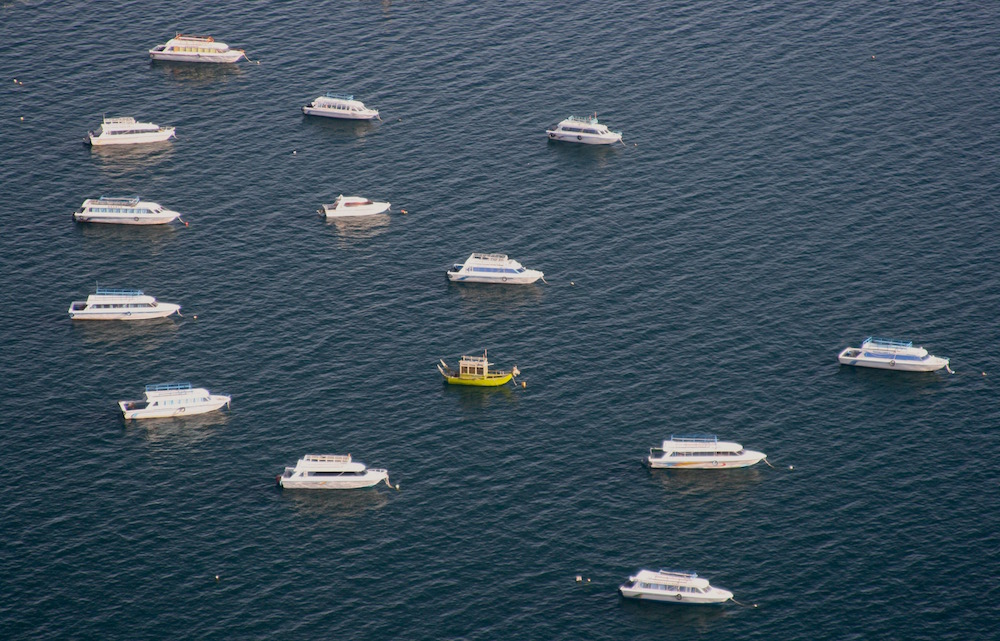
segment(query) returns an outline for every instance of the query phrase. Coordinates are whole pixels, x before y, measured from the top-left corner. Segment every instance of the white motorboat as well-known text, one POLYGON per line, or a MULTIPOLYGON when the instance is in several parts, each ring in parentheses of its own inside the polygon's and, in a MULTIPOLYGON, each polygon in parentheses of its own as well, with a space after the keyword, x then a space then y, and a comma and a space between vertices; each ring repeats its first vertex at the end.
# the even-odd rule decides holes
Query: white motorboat
POLYGON ((167 224, 181 215, 177 212, 167 209, 154 202, 142 201, 138 196, 132 197, 111 197, 103 196, 97 199, 86 199, 80 208, 72 215, 77 222, 105 223, 138 225, 167 224))
POLYGON ((472 253, 464 264, 455 264, 448 270, 447 275, 450 281, 457 282, 511 284, 530 284, 545 277, 542 271, 524 268, 518 261, 511 259, 505 254, 472 253))
POLYGON ((308 105, 301 107, 305 115, 319 116, 353 120, 370 120, 379 118, 379 111, 366 107, 363 102, 354 99, 354 95, 332 93, 328 93, 315 99, 308 105))
POLYGON ((663 440, 661 448, 651 448, 646 461, 651 468, 664 469, 721 469, 745 467, 753 465, 767 458, 764 453, 745 449, 738 443, 718 440, 715 435, 699 435, 677 436, 672 435, 669 440, 663 440))
POLYGON ((173 417, 179 417, 210 412, 231 404, 231 397, 227 395, 211 394, 206 388, 193 388, 190 383, 169 383, 165 384, 146 385, 143 400, 125 400, 118 402, 125 419, 139 419, 173 417))
POLYGON ((912 341, 902 341, 872 337, 868 337, 862 343, 860 348, 849 347, 840 352, 838 359, 840 364, 874 368, 919 372, 928 372, 946 368, 950 371, 949 359, 930 355, 923 347, 914 347, 912 341))
POLYGON ((641 570, 634 576, 630 576, 627 583, 619 587, 622 597, 645 600, 684 604, 716 604, 725 602, 733 598, 733 593, 727 590, 711 586, 708 580, 701 578, 695 573, 664 570, 657 571, 641 570))
POLYGON ((137 122, 133 117, 104 117, 100 127, 95 131, 90 131, 85 141, 94 146, 122 144, 139 144, 160 142, 165 141, 175 136, 175 127, 160 126, 153 123, 137 122))
POLYGON ((333 204, 326 204, 322 205, 323 209, 318 212, 329 218, 356 216, 368 216, 378 214, 387 211, 390 207, 390 203, 386 202, 374 202, 366 198, 353 196, 343 196, 342 194, 338 196, 333 204))
POLYGON ((286 467, 283 474, 278 477, 278 482, 281 487, 291 489, 354 489, 371 487, 382 481, 391 487, 386 469, 368 469, 363 463, 352 460, 351 455, 307 455, 297 461, 296 467, 286 467))
POLYGON ((152 296, 146 295, 140 290, 112 289, 98 287, 95 294, 89 295, 86 301, 73 301, 68 311, 72 320, 143 320, 166 317, 174 313, 179 313, 180 305, 158 301, 152 296))
POLYGON ((609 145, 623 140, 621 132, 610 131, 606 125, 599 123, 596 114, 592 116, 582 117, 570 116, 545 132, 550 140, 587 144, 609 145))
POLYGON ((199 36, 178 34, 173 38, 149 51, 150 57, 154 60, 176 62, 215 63, 235 63, 246 57, 244 50, 230 48, 227 44, 215 41, 212 36, 199 36))

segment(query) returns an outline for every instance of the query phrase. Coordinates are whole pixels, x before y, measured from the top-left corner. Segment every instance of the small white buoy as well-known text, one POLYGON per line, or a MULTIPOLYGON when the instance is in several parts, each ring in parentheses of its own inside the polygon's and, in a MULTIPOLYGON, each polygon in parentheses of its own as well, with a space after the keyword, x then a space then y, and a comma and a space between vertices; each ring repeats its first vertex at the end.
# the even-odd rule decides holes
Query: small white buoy
POLYGON ((14 84, 18 84, 18 81, 15 77, 13 80, 14 84))
POLYGON ((587 583, 590 583, 591 581, 591 579, 589 578, 587 578, 587 583))
POLYGON ((400 485, 398 483, 395 486, 395 488, 398 492, 400 489, 400 485))
POLYGON ((522 388, 525 389, 526 387, 526 383, 527 382, 523 381, 520 383, 522 384, 522 388))
POLYGON ((577 583, 578 582, 582 582, 582 576, 580 575, 576 575, 575 579, 577 583))
POLYGON ((215 575, 215 580, 218 582, 220 580, 220 576, 219 575, 215 575))
POLYGON ((791 464, 789 467, 789 470, 794 470, 794 468, 791 464))
POLYGON ((296 155, 297 154, 297 150, 293 150, 293 155, 296 155))
POLYGON ((571 286, 575 286, 575 282, 571 281, 571 286))
POLYGON ((982 373, 982 376, 987 376, 986 372, 984 370, 982 373))
POLYGON ((24 117, 22 115, 20 118, 20 121, 24 121, 24 117))

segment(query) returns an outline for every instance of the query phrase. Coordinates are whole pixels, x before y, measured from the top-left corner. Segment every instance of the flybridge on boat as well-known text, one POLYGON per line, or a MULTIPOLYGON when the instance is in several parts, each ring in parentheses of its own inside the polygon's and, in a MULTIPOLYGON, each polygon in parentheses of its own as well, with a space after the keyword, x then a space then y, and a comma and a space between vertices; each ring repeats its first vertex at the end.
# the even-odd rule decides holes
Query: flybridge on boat
POLYGON ((152 143, 165 141, 175 136, 175 127, 160 126, 153 123, 139 122, 131 117, 104 117, 101 126, 95 131, 90 131, 85 141, 94 146, 121 144, 135 144, 152 143))
POLYGON ((669 440, 663 440, 661 448, 651 448, 646 461, 651 468, 668 469, 720 469, 746 467, 753 465, 766 458, 764 453, 745 449, 738 443, 718 440, 715 435, 672 435, 669 440))
POLYGON ((177 62, 218 63, 235 63, 244 58, 248 59, 244 51, 239 49, 231 49, 226 43, 216 42, 212 36, 201 36, 178 34, 165 44, 156 46, 148 52, 153 60, 177 62))
POLYGON ((727 590, 711 586, 708 580, 699 577, 697 573, 665 570, 655 571, 641 570, 634 576, 628 577, 628 582, 619 588, 621 595, 627 598, 684 604, 716 604, 725 602, 733 598, 733 593, 727 590))
POLYGON ((366 198, 354 196, 345 196, 341 194, 337 198, 333 204, 324 204, 319 212, 328 218, 332 218, 354 216, 368 216, 383 213, 391 207, 390 202, 374 202, 366 198))
POLYGON ((930 355, 923 347, 914 347, 912 341, 903 341, 873 337, 868 337, 862 343, 860 348, 847 347, 837 356, 840 364, 865 367, 906 371, 927 372, 946 368, 950 372, 949 359, 930 355))
POLYGON ((86 301, 73 301, 68 311, 72 320, 141 320, 165 317, 175 313, 179 313, 180 305, 157 301, 153 296, 145 295, 141 290, 113 289, 98 287, 95 294, 89 295, 86 301))
POLYGON ((168 383, 162 384, 146 385, 143 400, 127 400, 119 401, 119 406, 125 419, 137 419, 175 417, 211 412, 230 405, 231 397, 227 395, 214 395, 204 388, 193 388, 190 383, 168 383))
POLYGON ((378 110, 368 108, 359 100, 355 100, 353 95, 332 93, 327 93, 312 101, 309 105, 301 107, 305 115, 321 116, 342 119, 359 120, 370 120, 379 118, 378 110))
POLYGON ((594 116, 582 117, 570 116, 560 122, 554 127, 545 131, 551 141, 552 140, 585 144, 602 144, 607 145, 622 141, 622 133, 610 131, 606 125, 599 123, 595 112, 594 116))
POLYGON ((277 479, 280 486, 289 489, 354 489, 371 487, 383 481, 390 486, 386 469, 368 469, 363 463, 352 460, 351 455, 307 455, 297 461, 296 467, 286 467, 283 474, 277 479))
POLYGON ((488 362, 486 349, 483 356, 461 356, 458 371, 452 369, 441 359, 437 367, 448 384, 487 387, 498 387, 511 381, 513 377, 517 376, 521 373, 515 365, 511 370, 490 370, 489 366, 495 364, 488 362))
POLYGON ((495 254, 473 253, 464 264, 454 264, 452 268, 448 270, 447 275, 450 281, 457 282, 511 284, 530 284, 544 277, 543 272, 536 270, 524 268, 518 261, 511 259, 506 254, 495 254))
POLYGON ((180 213, 165 208, 155 202, 143 201, 138 196, 130 197, 113 197, 103 196, 97 199, 86 199, 80 208, 73 215, 75 220, 80 222, 125 224, 138 225, 165 224, 179 217, 180 213))

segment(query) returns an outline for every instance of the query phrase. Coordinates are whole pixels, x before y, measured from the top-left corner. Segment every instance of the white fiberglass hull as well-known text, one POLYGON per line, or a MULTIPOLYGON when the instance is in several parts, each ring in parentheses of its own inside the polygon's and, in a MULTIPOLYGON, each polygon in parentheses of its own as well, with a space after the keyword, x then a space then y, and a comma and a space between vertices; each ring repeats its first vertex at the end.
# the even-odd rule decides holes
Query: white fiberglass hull
POLYGON ((868 356, 858 352, 857 348, 847 348, 837 357, 841 364, 854 366, 901 371, 920 372, 930 372, 939 370, 949 365, 949 359, 935 356, 928 356, 923 359, 912 360, 899 357, 894 358, 888 355, 884 358, 868 356))
POLYGON ((490 276, 478 274, 465 274, 461 272, 447 272, 448 279, 453 282, 498 284, 507 285, 520 285, 531 284, 543 277, 543 273, 536 270, 526 270, 523 274, 490 276))
POLYGON ((175 136, 175 128, 169 127, 159 131, 128 134, 106 135, 95 136, 92 132, 88 134, 89 143, 93 146, 122 145, 131 144, 141 144, 161 142, 165 141, 175 136))
POLYGON ((582 144, 599 145, 608 145, 620 142, 622 138, 620 134, 614 134, 600 135, 576 133, 564 133, 557 130, 546 130, 548 137, 552 140, 582 144))
POLYGON ((388 473, 384 470, 368 470, 364 476, 358 477, 342 478, 332 477, 324 479, 300 479, 282 476, 279 480, 280 486, 286 489, 346 490, 372 487, 381 482, 386 481, 388 473))
POLYGON ((752 466, 767 457, 764 453, 750 450, 745 450, 743 454, 736 456, 716 456, 657 457, 650 455, 647 459, 647 464, 654 469, 731 469, 752 466))
POLYGON ((158 303, 152 308, 136 308, 127 310, 89 309, 75 310, 71 308, 69 314, 72 320, 120 320, 125 321, 146 320, 166 317, 179 311, 181 305, 166 303, 158 303))
POLYGON ((155 49, 149 52, 152 59, 158 61, 200 63, 236 63, 244 57, 244 51, 234 50, 218 53, 196 53, 170 52, 158 51, 155 49))
POLYGON ((230 404, 231 397, 223 395, 210 395, 208 401, 177 406, 148 407, 141 409, 129 409, 129 404, 143 401, 120 401, 119 405, 126 420, 139 419, 181 417, 206 413, 218 410, 230 404))
POLYGON ((339 209, 334 209, 328 208, 325 204, 323 212, 328 219, 351 217, 368 216, 379 214, 389 210, 391 204, 387 202, 375 202, 370 205, 366 205, 351 207, 343 207, 339 209))
POLYGON ((372 120, 378 118, 378 110, 371 110, 355 112, 338 109, 330 109, 321 107, 303 106, 302 110, 305 115, 326 117, 349 120, 372 120))
POLYGON ((727 590, 712 587, 708 593, 702 594, 683 593, 669 590, 657 590, 634 587, 627 584, 620 586, 619 591, 623 597, 644 600, 667 603, 697 605, 702 604, 719 604, 727 601, 733 597, 733 593, 727 590))
POLYGON ((168 210, 164 210, 158 214, 135 215, 79 212, 74 213, 74 219, 79 222, 136 225, 143 225, 166 224, 181 216, 178 212, 168 210))

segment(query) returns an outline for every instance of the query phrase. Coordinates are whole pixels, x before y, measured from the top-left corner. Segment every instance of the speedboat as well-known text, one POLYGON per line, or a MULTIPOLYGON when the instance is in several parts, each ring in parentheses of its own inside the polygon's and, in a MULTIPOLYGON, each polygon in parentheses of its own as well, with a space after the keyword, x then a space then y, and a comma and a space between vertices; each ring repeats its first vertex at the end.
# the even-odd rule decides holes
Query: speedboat
POLYGON ((554 127, 545 131, 551 141, 552 140, 585 144, 600 144, 607 145, 622 141, 622 133, 610 131, 606 125, 599 123, 596 114, 586 117, 570 116, 560 122, 554 127))
POLYGON ((210 394, 206 388, 193 388, 190 383, 166 383, 166 384, 145 385, 144 399, 140 400, 125 400, 118 402, 125 419, 137 419, 175 417, 205 413, 217 410, 224 406, 229 407, 231 400, 231 396, 210 394))
POLYGON ((351 216, 366 216, 378 214, 387 211, 390 207, 390 203, 386 202, 374 202, 366 198, 351 196, 344 196, 340 194, 333 204, 326 204, 322 205, 323 209, 318 212, 324 214, 328 218, 342 217, 351 216))
POLYGON ((68 311, 72 320, 142 320, 166 317, 174 313, 179 313, 180 305, 158 301, 152 296, 146 295, 140 290, 112 289, 98 287, 95 294, 89 295, 86 301, 73 301, 68 311))
POLYGON ((514 260, 503 254, 494 254, 472 253, 464 264, 455 264, 448 270, 447 275, 450 281, 459 282, 491 283, 502 284, 530 284, 544 277, 543 272, 524 268, 518 261, 514 260))
POLYGON ((697 573, 665 570, 655 571, 641 570, 634 576, 628 577, 628 582, 619 588, 621 595, 627 598, 685 604, 716 604, 725 602, 733 598, 733 593, 727 590, 711 586, 708 580, 698 577, 697 573))
POLYGON ((459 385, 489 387, 499 387, 511 381, 513 377, 517 376, 521 373, 515 365, 511 370, 490 370, 489 366, 495 364, 488 362, 486 349, 483 356, 462 356, 459 362, 459 367, 457 371, 452 369, 441 359, 437 367, 448 384, 459 385))
POLYGON ((766 458, 764 453, 745 449, 738 443, 718 440, 715 435, 700 435, 678 436, 672 435, 669 440, 663 440, 661 448, 651 448, 646 462, 651 468, 664 469, 717 469, 747 467, 753 465, 766 458))
POLYGON ((912 341, 902 341, 872 337, 868 337, 862 343, 860 348, 849 347, 840 352, 838 359, 841 364, 865 367, 906 371, 929 372, 945 368, 949 370, 949 359, 930 355, 923 347, 914 347, 912 341))
POLYGON ((391 487, 386 469, 368 469, 363 463, 352 460, 351 455, 312 455, 308 454, 299 459, 295 467, 286 467, 283 474, 278 477, 278 482, 281 487, 291 489, 354 489, 371 487, 383 481, 391 487))
POLYGON ((73 215, 75 220, 81 222, 127 224, 136 225, 166 224, 179 217, 180 213, 165 208, 155 202, 143 201, 138 196, 130 197, 111 197, 103 196, 98 199, 86 199, 80 208, 73 215))
POLYGON ((309 105, 301 107, 305 115, 321 116, 342 119, 359 120, 370 120, 379 118, 378 110, 368 108, 359 100, 355 100, 353 95, 332 93, 327 93, 312 101, 309 105))
POLYGON ((148 123, 138 122, 133 117, 104 117, 100 127, 95 131, 90 131, 85 141, 94 146, 121 144, 135 144, 152 143, 165 141, 175 136, 175 128, 148 123))
POLYGON ((176 62, 216 63, 235 63, 246 56, 244 51, 239 49, 231 49, 226 43, 216 42, 212 36, 198 36, 178 34, 173 38, 149 51, 150 57, 154 60, 176 62))

